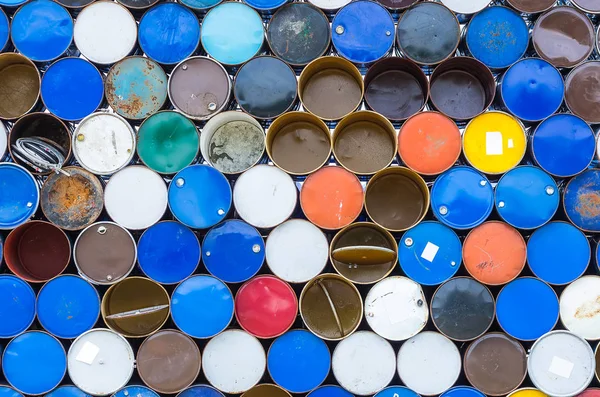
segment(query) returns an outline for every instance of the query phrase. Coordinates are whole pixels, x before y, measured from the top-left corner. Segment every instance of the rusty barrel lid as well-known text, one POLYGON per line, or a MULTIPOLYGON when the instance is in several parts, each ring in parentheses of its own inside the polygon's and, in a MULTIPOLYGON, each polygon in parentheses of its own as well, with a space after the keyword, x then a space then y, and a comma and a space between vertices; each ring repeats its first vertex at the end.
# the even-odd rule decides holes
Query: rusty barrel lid
POLYGON ((598 188, 600 185, 600 170, 590 169, 573 178, 569 181, 564 189, 563 196, 563 204, 568 220, 581 230, 591 232, 596 232, 600 231, 600 192, 598 188))
POLYGON ((563 291, 560 296, 560 316, 561 322, 567 330, 587 340, 600 340, 600 277, 593 275, 586 275, 570 283, 563 291))

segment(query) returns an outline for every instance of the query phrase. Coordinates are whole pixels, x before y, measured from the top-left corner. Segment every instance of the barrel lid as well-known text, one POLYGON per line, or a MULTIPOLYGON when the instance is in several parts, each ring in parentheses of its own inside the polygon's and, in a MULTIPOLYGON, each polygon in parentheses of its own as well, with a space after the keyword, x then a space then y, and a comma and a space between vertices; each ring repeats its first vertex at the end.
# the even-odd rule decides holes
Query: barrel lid
MULTIPOLYGON (((307 397, 353 397, 353 395, 339 386, 331 385, 327 385, 319 387, 310 393, 308 393, 307 397)), ((4 396, 7 397, 13 397, 11 396, 4 396)))
POLYGON ((483 393, 475 388, 467 386, 456 386, 444 392, 441 396, 446 397, 486 397, 483 393))
POLYGON ((262 11, 272 11, 280 7, 285 4, 289 0, 244 0, 245 3, 257 10, 262 11))
POLYGON ((27 0, 1 0, 0 3, 1 6, 9 8, 13 8, 23 4, 27 2, 27 0))
POLYGON ((514 397, 548 397, 546 394, 539 390, 535 388, 531 387, 523 387, 525 388, 520 388, 514 391, 507 396, 514 397))
POLYGON ((37 303, 38 318, 42 326, 50 333, 60 338, 75 338, 95 325, 100 315, 100 298, 95 288, 82 278, 71 275, 62 275, 51 280, 44 285, 38 294, 37 303))
POLYGON ((63 385, 65 386, 60 386, 49 393, 45 396, 52 397, 92 397, 75 386, 71 385, 63 385))
POLYGON ((309 0, 310 3, 324 11, 329 14, 335 13, 339 9, 347 4, 351 3, 351 0, 309 0))
POLYGON ((23 167, 19 165, 11 163, 0 163, 0 228, 5 230, 15 228, 24 223, 36 213, 39 204, 40 195, 38 186, 34 177, 23 167))
POLYGON ((6 154, 7 154, 8 148, 8 131, 4 123, 0 122, 0 160, 4 159, 6 154))
POLYGON ((565 103, 570 111, 574 114, 580 117, 589 123, 600 123, 600 109, 595 101, 588 99, 590 97, 585 94, 591 92, 594 94, 598 93, 597 87, 588 85, 590 80, 597 79, 600 74, 600 61, 587 61, 582 64, 572 69, 567 76, 565 80, 565 103))
POLYGON ((486 8, 489 4, 488 0, 478 0, 466 2, 459 0, 443 0, 442 3, 452 11, 456 13, 456 14, 469 15, 475 14, 486 8))
MULTIPOLYGON (((134 385, 123 387, 123 388, 115 393, 112 397, 160 397, 156 392, 149 388, 144 386, 134 385)), ((208 396, 211 397, 213 396, 208 396)))
POLYGON ((201 339, 210 338, 218 334, 226 328, 232 320, 234 312, 234 300, 231 292, 225 283, 214 277, 207 275, 195 275, 185 280, 178 285, 173 292, 171 302, 171 313, 173 321, 180 330, 193 337, 201 339))
POLYGON ((5 274, 0 275, 0 316, 4 319, 0 325, 0 338, 11 338, 27 330, 34 320, 36 313, 35 293, 29 284, 13 275, 5 274))
POLYGON ((374 397, 419 397, 419 395, 410 389, 406 387, 402 386, 390 386, 377 393, 374 397))
POLYGON ((195 11, 206 11, 211 8, 221 3, 224 0, 180 0, 181 3, 195 11))
POLYGON ((567 184, 564 191, 563 203, 567 217, 574 225, 584 231, 595 232, 600 231, 600 207, 598 204, 600 201, 600 170, 590 169, 571 179, 567 184))
POLYGON ((598 293, 600 290, 600 276, 588 275, 575 280, 564 289, 560 297, 560 319, 565 328, 576 335, 589 340, 596 340, 600 339, 600 305, 598 301, 598 293))
POLYGON ((224 397, 222 393, 211 386, 205 385, 194 385, 179 393, 176 397, 224 397))

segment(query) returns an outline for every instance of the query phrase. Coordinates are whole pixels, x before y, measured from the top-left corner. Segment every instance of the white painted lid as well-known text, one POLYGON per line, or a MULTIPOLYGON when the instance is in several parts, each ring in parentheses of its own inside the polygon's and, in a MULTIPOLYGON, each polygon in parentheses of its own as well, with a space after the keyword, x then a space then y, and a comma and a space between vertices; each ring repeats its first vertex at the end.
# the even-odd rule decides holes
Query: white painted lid
POLYGON ((74 26, 74 41, 81 54, 94 63, 106 65, 115 63, 127 56, 133 51, 137 41, 137 25, 133 16, 123 5, 110 1, 97 1, 84 8, 77 16, 74 26))
POLYGON ((127 384, 133 374, 135 357, 132 348, 126 339, 120 335, 108 329, 93 329, 82 334, 72 344, 68 352, 68 374, 75 385, 86 393, 96 396, 112 395, 127 384))
POLYGON ((600 339, 600 276, 589 275, 577 279, 566 287, 560 297, 560 317, 563 324, 568 330, 579 336, 589 340, 596 340, 600 339))
POLYGON ((319 8, 325 11, 335 11, 350 3, 352 1, 350 0, 309 0, 310 3, 319 8))
POLYGON ((547 333, 536 341, 531 348, 528 358, 528 373, 531 380, 536 387, 545 394, 556 397, 563 397, 574 396, 584 391, 591 382, 594 376, 595 366, 594 354, 588 342, 568 331, 561 330, 547 333))
POLYGON ((7 137, 8 133, 5 125, 0 120, 0 161, 3 161, 2 160, 6 154, 7 150, 7 137))
POLYGON ((137 165, 127 167, 116 173, 110 178, 105 188, 104 196, 106 211, 114 222, 128 229, 139 230, 147 228, 158 222, 164 214, 167 208, 167 187, 160 175, 144 166, 137 165))
POLYGON ((439 333, 431 331, 427 331, 418 334, 402 344, 398 354, 398 373, 403 383, 418 394, 428 396, 441 394, 453 386, 461 372, 461 357, 458 349, 451 340, 439 333))
POLYGON ((415 335, 425 327, 429 316, 428 305, 421 286, 417 283, 405 277, 397 276, 387 278, 380 281, 373 286, 365 298, 365 317, 371 329, 381 336, 389 340, 398 341, 405 340, 415 335))
POLYGON ((458 14, 468 14, 466 15, 474 14, 484 9, 490 4, 491 0, 441 0, 442 4, 449 8, 452 11, 458 14))
POLYGON ((205 376, 211 385, 223 392, 235 394, 243 393, 257 384, 264 374, 266 367, 266 355, 261 343, 253 336, 242 330, 227 330, 212 338, 205 347, 202 358, 202 365, 205 376))
POLYGON ((389 385, 395 374, 396 358, 393 348, 390 343, 373 332, 367 331, 359 331, 340 341, 333 352, 332 361, 332 367, 335 378, 343 388, 356 395, 372 395, 389 385))
POLYGON ((280 224, 290 217, 296 206, 298 192, 293 180, 287 173, 274 166, 260 164, 242 173, 235 183, 233 190, 233 200, 236 211, 244 221, 258 228, 271 228, 280 224))
POLYGON ((72 141, 73 153, 78 163, 87 170, 98 175, 107 175, 112 174, 130 163, 134 155, 136 144, 135 132, 125 119, 115 114, 102 112, 92 114, 83 119, 76 129, 72 141))
POLYGON ((266 241, 266 260, 269 267, 276 276, 288 282, 295 283, 301 283, 306 282, 318 275, 324 268, 327 262, 329 246, 326 237, 320 229, 308 221, 300 219, 291 219, 276 227, 269 235, 266 241))

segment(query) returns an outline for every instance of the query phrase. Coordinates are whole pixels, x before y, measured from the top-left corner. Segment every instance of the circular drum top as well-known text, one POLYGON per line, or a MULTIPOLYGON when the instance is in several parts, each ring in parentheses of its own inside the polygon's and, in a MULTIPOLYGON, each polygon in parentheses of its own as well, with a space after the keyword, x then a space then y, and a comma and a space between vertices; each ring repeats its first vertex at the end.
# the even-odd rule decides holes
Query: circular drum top
POLYGON ((207 53, 221 63, 227 65, 240 65, 253 57, 262 49, 264 38, 264 29, 261 17, 255 10, 240 2, 225 2, 209 11, 203 19, 201 34, 202 44, 207 53))
POLYGON ((39 188, 33 176, 24 168, 18 165, 10 163, 0 163, 0 230, 14 229, 24 223, 35 214, 39 204, 40 198, 39 188))
POLYGON ((457 14, 470 15, 475 14, 484 9, 490 4, 488 0, 475 0, 467 2, 460 0, 443 0, 442 3, 452 11, 457 14))
POLYGON ((339 9, 347 4, 351 2, 351 0, 309 0, 310 3, 324 11, 329 15, 333 14, 339 9))
POLYGON ((0 67, 0 83, 3 87, 2 96, 0 96, 0 118, 9 119, 16 119, 33 110, 38 103, 38 98, 40 91, 40 75, 36 67, 31 60, 22 55, 14 53, 2 53, 0 57, 4 66, 0 67))
POLYGON ((572 113, 580 117, 589 123, 600 123, 600 103, 593 99, 600 95, 600 62, 596 61, 590 61, 582 64, 572 70, 565 79, 565 103, 572 113))
MULTIPOLYGON (((47 0, 34 0, 21 7, 13 16, 11 31, 11 39, 17 51, 33 61, 40 62, 47 62, 56 59, 65 53, 73 39, 73 21, 68 11, 56 2, 47 0)), ((0 42, 0 50, 4 47, 0 42)))
POLYGON ((211 386, 205 385, 194 385, 179 393, 176 397, 225 397, 222 393, 215 389, 211 386))
POLYGON ((289 0, 244 0, 244 2, 253 8, 262 11, 271 11, 276 9, 280 7, 289 0))
POLYGON ((36 311, 36 299, 34 291, 28 283, 12 275, 6 274, 0 276, 0 316, 4 319, 0 325, 0 338, 11 338, 23 332, 30 327, 34 320, 36 311))
POLYGON ((595 14, 596 14, 600 13, 600 4, 599 4, 594 0, 573 0, 572 3, 574 6, 580 9, 586 13, 595 14))
POLYGON ((177 3, 163 3, 155 6, 146 12, 140 20, 138 38, 141 49, 148 57, 159 63, 171 65, 184 60, 195 52, 200 42, 200 25, 198 19, 191 10, 177 3))
POLYGON ((508 4, 518 11, 522 13, 531 14, 535 14, 543 12, 549 9, 558 2, 555 0, 507 0, 507 4, 508 4))
POLYGON ((600 232, 600 170, 590 169, 577 176, 570 180, 564 190, 563 203, 567 218, 577 227, 585 231, 596 232, 600 232))
MULTIPOLYGON (((90 396, 75 386, 73 385, 62 385, 55 389, 51 392, 45 395, 48 397, 87 397, 90 396)), ((9 397, 8 395, 4 397, 9 397)), ((16 397, 18 396, 13 396, 16 397)))
MULTIPOLYGON (((419 395, 410 389, 404 386, 390 386, 377 393, 374 397, 419 397, 419 395)), ((330 396, 333 397, 338 397, 336 396, 330 396)), ((346 397, 345 395, 342 397, 346 397)))
POLYGON ((190 8, 195 11, 204 11, 204 12, 213 7, 221 3, 224 0, 181 0, 180 3, 190 8))
POLYGON ((600 291, 600 277, 590 275, 579 278, 567 286, 562 293, 560 299, 560 319, 565 328, 571 332, 583 338, 590 340, 596 340, 600 339, 600 304, 598 301, 598 291, 600 291))
MULTIPOLYGON (((339 386, 329 385, 325 385, 327 386, 322 386, 309 393, 308 393, 307 397, 354 397, 353 395, 339 386)), ((13 397, 11 396, 5 396, 8 397, 13 397)))
MULTIPOLYGON (((123 388, 114 394, 114 397, 128 397, 132 395, 136 397, 159 397, 159 394, 149 388, 144 386, 130 385, 123 388)), ((208 397, 213 397, 212 395, 208 397)), ((217 396, 220 397, 222 396, 217 396)))
POLYGON ((3 10, 0 10, 0 51, 4 50, 7 47, 9 39, 10 33, 10 22, 8 18, 3 10))

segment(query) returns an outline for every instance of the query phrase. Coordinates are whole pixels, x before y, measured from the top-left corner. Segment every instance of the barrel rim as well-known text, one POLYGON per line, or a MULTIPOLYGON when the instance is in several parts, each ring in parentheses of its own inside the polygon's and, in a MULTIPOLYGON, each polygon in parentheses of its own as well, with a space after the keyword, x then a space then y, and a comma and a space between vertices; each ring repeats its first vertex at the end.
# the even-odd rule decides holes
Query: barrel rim
POLYGON ((6 167, 10 168, 13 167, 23 172, 25 176, 29 178, 29 179, 35 187, 36 195, 36 199, 34 204, 32 208, 29 212, 30 215, 23 221, 15 225, 9 225, 7 226, 0 224, 0 230, 7 230, 11 231, 28 222, 31 220, 39 208, 41 200, 41 190, 35 176, 24 167, 19 164, 6 161, 8 162, 0 162, 0 169, 6 167))
MULTIPOLYGON (((559 320, 561 324, 565 329, 567 331, 587 341, 600 341, 600 332, 597 333, 595 337, 591 338, 584 337, 575 332, 570 330, 565 323, 563 317, 563 313, 561 309, 561 304, 566 293, 569 288, 574 289, 577 287, 574 284, 580 280, 587 279, 595 279, 600 286, 600 276, 593 274, 588 274, 582 275, 570 283, 558 294, 559 304, 559 320)), ((600 342, 596 348, 600 347, 600 342)))

